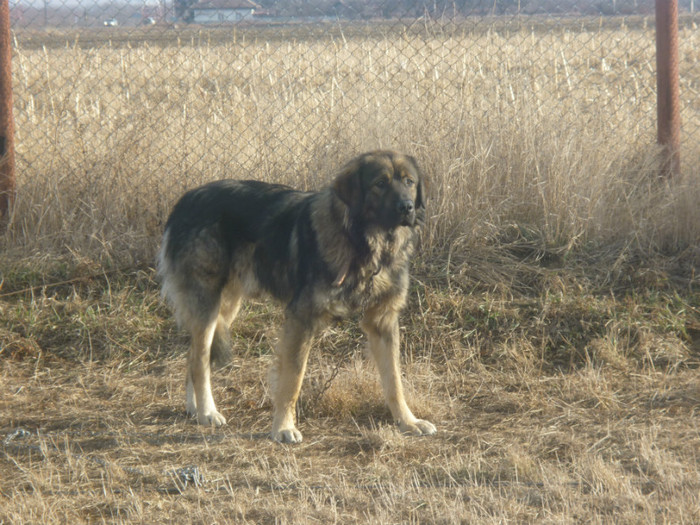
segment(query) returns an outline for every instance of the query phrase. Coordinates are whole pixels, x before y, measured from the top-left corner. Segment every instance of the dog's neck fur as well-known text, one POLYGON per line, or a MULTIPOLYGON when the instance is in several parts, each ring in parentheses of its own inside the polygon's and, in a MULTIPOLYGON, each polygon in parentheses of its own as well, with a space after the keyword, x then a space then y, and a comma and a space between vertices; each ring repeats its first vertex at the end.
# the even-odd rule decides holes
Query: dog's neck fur
POLYGON ((369 278, 380 271, 383 266, 391 265, 394 261, 397 249, 405 243, 410 232, 408 228, 399 228, 406 231, 385 231, 367 226, 357 217, 352 217, 350 208, 329 189, 330 198, 317 198, 312 207, 312 219, 317 226, 323 223, 323 227, 316 227, 322 257, 330 267, 332 274, 336 276, 332 284, 336 287, 341 286, 351 274, 355 273, 358 279, 369 278), (330 225, 338 225, 335 229, 327 227, 330 225))

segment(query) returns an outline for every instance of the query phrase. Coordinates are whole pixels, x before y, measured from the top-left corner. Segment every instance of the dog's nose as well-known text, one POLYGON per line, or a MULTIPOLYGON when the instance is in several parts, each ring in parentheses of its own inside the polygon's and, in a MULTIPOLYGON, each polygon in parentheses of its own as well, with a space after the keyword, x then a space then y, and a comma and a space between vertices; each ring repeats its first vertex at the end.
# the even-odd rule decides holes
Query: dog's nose
POLYGON ((412 200, 406 199, 407 200, 402 200, 398 202, 397 207, 398 212, 404 215, 409 215, 414 212, 414 204, 412 200))

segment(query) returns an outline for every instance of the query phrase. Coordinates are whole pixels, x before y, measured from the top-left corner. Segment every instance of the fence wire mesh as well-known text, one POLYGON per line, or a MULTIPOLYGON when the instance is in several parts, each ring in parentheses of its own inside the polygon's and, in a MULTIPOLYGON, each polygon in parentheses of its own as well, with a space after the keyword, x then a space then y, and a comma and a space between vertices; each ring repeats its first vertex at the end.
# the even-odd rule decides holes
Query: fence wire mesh
MULTIPOLYGON (((311 0, 160 0, 95 2, 87 0, 12 0, 11 9, 18 178, 20 189, 44 180, 68 180, 78 195, 99 184, 111 195, 129 195, 130 208, 153 205, 153 194, 175 195, 199 181, 223 176, 252 177, 281 171, 297 173, 301 186, 322 162, 336 163, 361 150, 376 147, 399 147, 420 155, 437 149, 452 162, 467 162, 460 143, 466 135, 496 129, 505 123, 556 122, 552 134, 603 137, 611 149, 632 142, 651 148, 656 140, 656 92, 653 0, 311 0), (124 186, 140 186, 139 193, 117 191, 124 186), (472 129, 476 120, 486 128, 472 129)), ((700 84, 698 21, 693 0, 680 0, 680 61, 684 162, 697 163, 700 130, 700 84)), ((113 203, 77 200, 76 208, 108 206, 113 203)), ((532 144, 512 144, 513 149, 538 148, 535 137, 532 144)), ((172 201, 165 200, 160 218, 172 201)))

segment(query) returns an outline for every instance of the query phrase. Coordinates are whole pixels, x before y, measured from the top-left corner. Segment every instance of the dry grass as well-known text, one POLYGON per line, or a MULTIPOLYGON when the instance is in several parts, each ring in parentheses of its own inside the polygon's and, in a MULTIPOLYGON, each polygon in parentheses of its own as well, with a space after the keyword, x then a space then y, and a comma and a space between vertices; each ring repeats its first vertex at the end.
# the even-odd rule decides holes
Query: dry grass
POLYGON ((150 263, 164 217, 178 194, 201 181, 224 177, 251 177, 292 183, 302 187, 320 187, 349 156, 374 147, 392 147, 417 155, 432 179, 433 216, 426 242, 430 255, 444 252, 447 244, 483 242, 511 224, 524 224, 547 245, 562 249, 591 242, 635 243, 642 249, 676 250, 698 242, 697 140, 700 118, 692 94, 698 81, 698 33, 689 28, 682 34, 683 120, 688 139, 683 155, 686 177, 667 188, 649 182, 656 170, 653 29, 608 29, 587 31, 563 28, 542 33, 527 29, 471 34, 458 27, 431 30, 347 37, 342 33, 325 37, 259 41, 254 29, 219 36, 212 45, 205 34, 182 41, 81 47, 75 37, 59 48, 24 47, 21 33, 14 62, 20 192, 5 247, 21 246, 22 253, 60 253, 71 265, 88 258, 100 266, 150 263))
MULTIPOLYGON (((428 28, 416 34, 385 33, 263 41, 246 32, 211 41, 51 47, 19 46, 15 58, 20 190, 0 254, 4 282, 0 296, 0 522, 405 523, 695 523, 700 521, 700 426, 700 299, 696 274, 700 228, 697 146, 685 146, 685 175, 670 181, 657 180, 658 153, 653 146, 653 49, 650 29, 611 29, 461 33, 428 28), (407 391, 418 416, 432 418, 440 432, 432 438, 401 437, 384 407, 373 367, 362 355, 362 336, 352 322, 332 327, 317 340, 299 408, 304 444, 287 447, 268 441, 270 409, 265 378, 280 312, 266 303, 248 305, 235 326, 235 362, 215 377, 215 396, 230 425, 220 431, 198 427, 184 415, 183 350, 187 344, 159 299, 151 265, 163 219, 176 195, 203 180, 241 175, 318 188, 351 154, 374 147, 394 147, 416 155, 431 179, 430 218, 402 322, 407 391)), ((682 36, 684 81, 689 89, 697 82, 697 33, 689 31, 682 36)), ((686 130, 699 126, 692 100, 683 108, 686 130)))
POLYGON ((215 395, 230 424, 220 431, 198 427, 184 414, 184 360, 178 352, 186 345, 159 301, 155 283, 142 274, 3 301, 0 376, 3 452, 0 463, 1 519, 10 522, 162 522, 186 518, 190 522, 293 523, 497 522, 692 523, 700 519, 697 411, 700 401, 698 333, 691 337, 685 323, 699 320, 699 300, 651 291, 618 299, 561 288, 518 300, 487 292, 472 294, 414 283, 410 309, 404 317, 405 365, 409 396, 417 413, 439 424, 439 434, 429 439, 400 436, 383 405, 372 366, 362 356, 359 333, 350 325, 338 326, 320 338, 312 357, 300 409, 305 442, 299 446, 280 446, 268 440, 270 408, 264 379, 279 312, 255 304, 240 319, 233 365, 215 376, 215 395))

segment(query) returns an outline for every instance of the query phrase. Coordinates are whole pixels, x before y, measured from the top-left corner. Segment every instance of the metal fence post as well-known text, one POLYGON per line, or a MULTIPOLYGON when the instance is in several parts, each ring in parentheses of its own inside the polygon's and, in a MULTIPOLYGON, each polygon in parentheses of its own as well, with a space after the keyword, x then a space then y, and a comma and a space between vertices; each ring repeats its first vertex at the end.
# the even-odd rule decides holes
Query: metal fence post
POLYGON ((11 56, 12 51, 11 46, 9 4, 9 0, 0 0, 0 220, 5 218, 14 195, 15 185, 14 127, 12 93, 11 56))
POLYGON ((664 174, 672 175, 680 173, 680 99, 679 76, 678 39, 678 0, 656 0, 656 54, 657 76, 657 119, 658 141, 664 148, 664 159, 663 170, 664 174))

